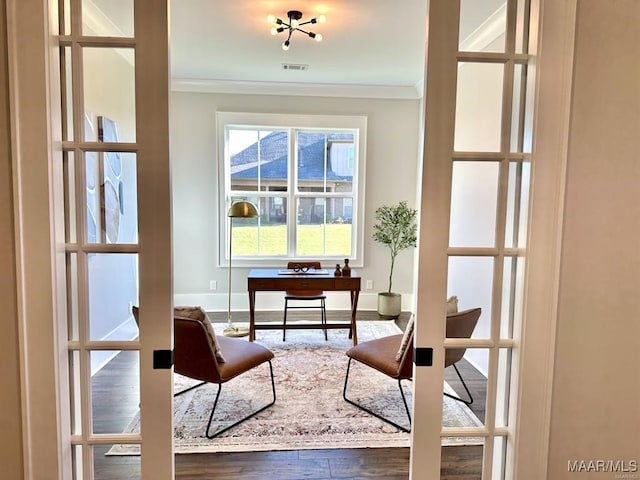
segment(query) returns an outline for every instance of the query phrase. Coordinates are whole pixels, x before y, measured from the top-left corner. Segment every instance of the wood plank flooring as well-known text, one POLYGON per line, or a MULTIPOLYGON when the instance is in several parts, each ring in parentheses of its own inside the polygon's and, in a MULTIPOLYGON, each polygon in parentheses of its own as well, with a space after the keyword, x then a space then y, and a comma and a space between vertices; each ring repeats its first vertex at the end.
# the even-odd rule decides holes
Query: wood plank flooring
MULTIPOLYGON (((302 450, 260 452, 176 455, 176 478, 182 480, 210 479, 223 480, 248 480, 269 478, 275 480, 301 480, 341 479, 346 480, 365 479, 408 480, 409 462, 409 448, 368 448, 358 449, 302 450)), ((138 374, 138 358, 135 352, 123 351, 92 378, 94 425, 96 432, 122 432, 137 410, 139 385, 138 374)), ((481 478, 483 446, 449 446, 442 448, 441 480, 476 480, 481 478)), ((104 456, 109 447, 95 447, 94 462, 97 480, 119 480, 140 478, 139 457, 104 456)), ((459 368, 474 398, 473 411, 483 421, 485 412, 486 379, 469 364, 463 361, 459 368)), ((453 370, 449 368, 445 372, 446 379, 455 390, 465 394, 453 370)), ((362 320, 377 320, 376 312, 358 312, 358 318, 362 320)), ((237 322, 245 321, 246 312, 237 312, 232 318, 237 322)), ((397 322, 401 329, 405 327, 409 314, 403 314, 397 322)), ((226 314, 211 314, 212 321, 225 321, 226 314)), ((334 316, 343 318, 345 312, 327 312, 329 322, 334 316)))

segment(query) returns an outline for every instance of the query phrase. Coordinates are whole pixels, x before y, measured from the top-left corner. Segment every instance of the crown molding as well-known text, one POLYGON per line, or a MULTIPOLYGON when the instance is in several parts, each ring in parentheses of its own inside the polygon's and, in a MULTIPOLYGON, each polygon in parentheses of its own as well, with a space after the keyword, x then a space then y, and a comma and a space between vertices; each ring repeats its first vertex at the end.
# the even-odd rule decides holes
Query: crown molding
POLYGON ((341 84, 324 84, 302 83, 272 82, 240 81, 227 81, 203 79, 179 78, 172 78, 171 91, 188 92, 238 94, 285 95, 332 97, 398 99, 422 99, 422 82, 412 86, 357 85, 341 84))

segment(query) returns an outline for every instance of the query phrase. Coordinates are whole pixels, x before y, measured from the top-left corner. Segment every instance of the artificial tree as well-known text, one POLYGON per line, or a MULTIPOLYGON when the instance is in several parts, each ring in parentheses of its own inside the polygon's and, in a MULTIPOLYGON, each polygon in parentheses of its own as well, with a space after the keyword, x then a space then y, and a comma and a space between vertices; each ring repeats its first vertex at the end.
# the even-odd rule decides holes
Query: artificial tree
POLYGON ((401 302, 401 295, 392 291, 393 276, 396 258, 401 251, 416 246, 417 238, 417 210, 409 207, 405 200, 397 204, 388 206, 384 205, 375 210, 375 223, 373 229, 373 240, 388 247, 390 255, 390 264, 388 288, 386 292, 379 292, 378 297, 378 315, 387 318, 395 318, 400 314, 401 302))

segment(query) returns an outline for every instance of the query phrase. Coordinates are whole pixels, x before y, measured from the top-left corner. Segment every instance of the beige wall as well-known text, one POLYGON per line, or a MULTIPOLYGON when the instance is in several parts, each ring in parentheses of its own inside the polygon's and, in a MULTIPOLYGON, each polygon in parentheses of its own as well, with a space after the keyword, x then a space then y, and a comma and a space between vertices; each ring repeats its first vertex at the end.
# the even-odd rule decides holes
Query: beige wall
POLYGON ((0 0, 0 303, 3 312, 2 331, 0 338, 0 416, 0 462, 3 478, 23 478, 22 459, 22 446, 18 341, 15 265, 15 255, 13 221, 12 177, 10 147, 10 136, 8 90, 5 0, 0 0))
MULTIPOLYGON (((572 115, 569 143, 568 174, 561 274, 548 479, 577 478, 576 474, 567 473, 568 461, 583 460, 640 460, 638 437, 640 430, 640 270, 640 160, 638 154, 640 117, 640 4, 637 0, 579 0, 578 8, 572 115)), ((614 478, 612 473, 580 473, 579 478, 614 478)))
MULTIPOLYGON (((215 111, 325 115, 367 116, 364 267, 358 270, 364 279, 374 280, 374 289, 360 293, 359 308, 376 310, 377 291, 386 289, 389 265, 388 250, 370 241, 375 210, 378 206, 405 200, 411 205, 415 205, 420 122, 420 100, 406 100, 258 95, 171 92, 171 148, 174 227, 174 288, 176 303, 199 304, 210 310, 223 310, 227 308, 227 269, 217 267, 218 201, 218 171, 215 111), (218 292, 209 291, 209 280, 217 280, 218 292)), ((394 272, 394 289, 404 294, 403 303, 410 298, 413 291, 412 268, 414 250, 400 253, 394 272)), ((247 269, 233 269, 234 309, 247 309, 246 280, 247 269)), ((277 309, 282 307, 281 294, 277 294, 277 309)), ((348 309, 348 297, 337 295, 345 304, 348 309)), ((269 303, 267 299, 262 302, 260 309, 269 303)))

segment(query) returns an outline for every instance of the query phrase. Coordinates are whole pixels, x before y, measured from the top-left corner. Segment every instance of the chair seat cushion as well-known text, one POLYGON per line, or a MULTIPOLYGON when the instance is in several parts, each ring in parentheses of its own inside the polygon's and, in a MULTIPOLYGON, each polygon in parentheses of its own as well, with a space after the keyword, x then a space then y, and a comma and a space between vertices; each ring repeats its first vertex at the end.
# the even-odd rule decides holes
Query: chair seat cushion
POLYGON ((299 291, 285 291, 285 298, 291 300, 312 300, 325 299, 326 297, 323 291, 317 290, 303 290, 299 291))
POLYGON ((262 345, 242 339, 238 338, 219 336, 217 340, 226 362, 218 364, 221 381, 225 382, 261 364, 274 358, 273 352, 262 345))
POLYGON ((367 341, 350 348, 346 353, 347 356, 371 367, 393 378, 399 379, 400 373, 400 362, 395 359, 404 334, 397 334, 377 339, 367 341))

